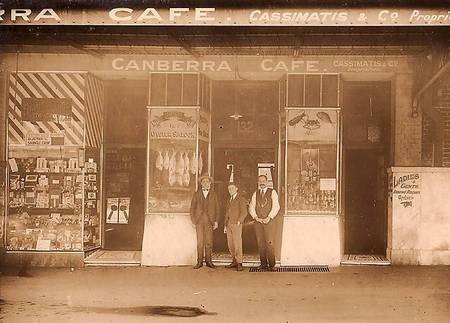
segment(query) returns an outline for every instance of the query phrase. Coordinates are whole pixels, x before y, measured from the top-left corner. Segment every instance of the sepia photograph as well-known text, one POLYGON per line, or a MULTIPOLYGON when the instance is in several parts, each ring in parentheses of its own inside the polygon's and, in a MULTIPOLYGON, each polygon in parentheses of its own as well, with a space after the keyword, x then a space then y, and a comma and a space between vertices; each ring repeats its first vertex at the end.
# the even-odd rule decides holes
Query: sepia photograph
POLYGON ((450 322, 450 85, 450 1, 417 0, 0 0, 0 322, 271 322, 289 323, 330 322, 450 322))

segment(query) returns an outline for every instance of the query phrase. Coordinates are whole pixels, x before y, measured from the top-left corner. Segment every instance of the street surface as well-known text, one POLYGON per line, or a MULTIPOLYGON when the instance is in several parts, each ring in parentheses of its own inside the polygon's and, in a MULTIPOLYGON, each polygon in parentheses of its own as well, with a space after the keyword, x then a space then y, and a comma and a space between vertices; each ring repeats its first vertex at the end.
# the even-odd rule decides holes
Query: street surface
POLYGON ((68 268, 33 268, 23 271, 13 268, 3 268, 0 278, 0 322, 218 322, 429 322, 450 322, 450 266, 422 267, 407 266, 397 267, 352 266, 334 268, 328 273, 262 273, 236 272, 225 268, 211 269, 204 267, 198 270, 187 267, 156 268, 144 267, 88 267, 72 271, 68 268))

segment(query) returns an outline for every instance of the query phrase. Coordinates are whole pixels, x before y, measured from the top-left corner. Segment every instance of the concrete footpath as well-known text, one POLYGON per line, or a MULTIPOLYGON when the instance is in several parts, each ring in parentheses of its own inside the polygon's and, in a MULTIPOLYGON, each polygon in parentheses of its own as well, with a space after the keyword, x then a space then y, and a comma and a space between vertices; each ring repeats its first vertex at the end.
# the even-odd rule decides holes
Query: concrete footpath
POLYGON ((383 267, 351 266, 334 268, 328 273, 262 273, 236 272, 225 268, 211 269, 204 267, 198 270, 187 267, 154 268, 146 267, 121 267, 70 269, 32 268, 23 273, 13 268, 3 268, 0 278, 0 322, 231 322, 450 322, 450 266, 420 267, 407 266, 403 267, 383 267))

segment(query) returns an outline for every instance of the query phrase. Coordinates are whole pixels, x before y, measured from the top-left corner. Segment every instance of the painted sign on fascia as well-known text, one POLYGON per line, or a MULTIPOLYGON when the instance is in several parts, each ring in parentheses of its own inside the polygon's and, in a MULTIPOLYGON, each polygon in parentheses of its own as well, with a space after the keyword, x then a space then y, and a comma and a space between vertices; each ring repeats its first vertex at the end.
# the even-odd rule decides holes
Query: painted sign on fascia
POLYGON ((346 57, 313 57, 296 58, 288 57, 240 57, 236 58, 210 57, 205 57, 201 59, 173 57, 122 56, 108 58, 110 61, 110 68, 115 71, 140 72, 180 72, 197 73, 220 72, 224 73, 238 71, 243 73, 248 72, 254 72, 271 73, 275 72, 284 73, 330 73, 353 72, 392 72, 401 69, 405 69, 409 66, 406 61, 395 57, 390 58, 382 57, 365 57, 357 56, 352 58, 346 57))
POLYGON ((336 8, 228 8, 202 7, 191 8, 181 7, 159 8, 138 8, 122 7, 94 9, 40 8, 13 8, 2 6, 0 10, 0 24, 17 25, 145 25, 181 25, 185 26, 194 25, 247 26, 377 26, 435 26, 450 25, 450 8, 443 7, 439 8, 351 8, 346 9, 336 8))

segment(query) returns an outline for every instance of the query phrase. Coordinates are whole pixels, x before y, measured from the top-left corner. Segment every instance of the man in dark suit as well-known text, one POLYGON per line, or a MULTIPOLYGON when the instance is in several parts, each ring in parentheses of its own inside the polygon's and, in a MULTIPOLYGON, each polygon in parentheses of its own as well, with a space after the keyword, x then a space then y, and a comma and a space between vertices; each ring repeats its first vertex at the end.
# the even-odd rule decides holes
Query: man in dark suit
POLYGON ((255 230, 260 257, 261 265, 257 268, 272 271, 274 270, 275 262, 274 248, 275 224, 273 220, 278 213, 280 208, 277 192, 275 190, 268 187, 268 181, 266 175, 260 175, 258 178, 258 189, 252 196, 249 207, 249 213, 255 221, 255 230))
POLYGON ((230 197, 226 207, 224 227, 224 231, 227 235, 227 241, 229 250, 232 257, 232 263, 225 267, 230 268, 236 268, 238 272, 243 270, 242 264, 243 260, 242 243, 242 224, 247 214, 247 204, 245 198, 238 193, 238 188, 236 184, 231 181, 228 185, 228 189, 230 197))
POLYGON ((213 230, 217 229, 218 225, 219 207, 217 196, 211 187, 213 180, 209 175, 204 175, 199 178, 200 183, 200 187, 194 194, 191 202, 190 211, 191 220, 196 227, 197 243, 197 263, 194 267, 195 270, 203 266, 203 257, 205 258, 206 266, 212 268, 216 268, 212 262, 213 230))

